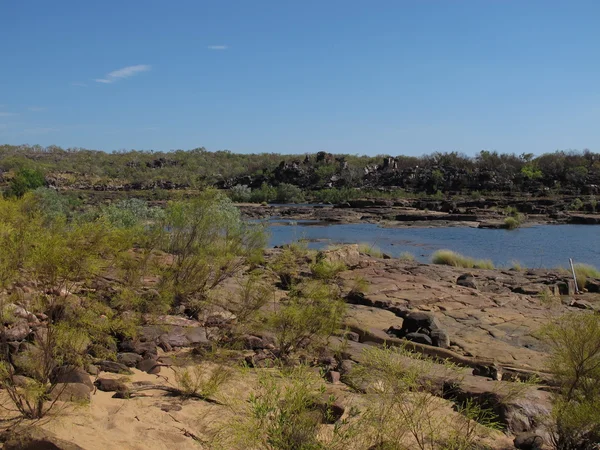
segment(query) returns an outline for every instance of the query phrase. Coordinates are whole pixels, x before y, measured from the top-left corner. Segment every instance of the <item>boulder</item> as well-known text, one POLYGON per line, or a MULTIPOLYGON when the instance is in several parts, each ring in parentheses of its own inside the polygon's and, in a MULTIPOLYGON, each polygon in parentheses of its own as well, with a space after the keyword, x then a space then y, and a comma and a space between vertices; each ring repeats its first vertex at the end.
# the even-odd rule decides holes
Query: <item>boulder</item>
POLYGON ((414 333, 407 333, 404 338, 407 340, 418 343, 428 345, 433 345, 433 343, 431 337, 426 334, 413 332, 414 333))
POLYGON ((60 366, 54 370, 51 376, 51 381, 55 383, 81 383, 86 385, 91 390, 93 390, 93 384, 88 373, 84 369, 74 366, 60 366))
POLYGON ((136 368, 137 366, 137 369, 145 372, 151 374, 158 374, 160 371, 160 365, 156 360, 150 359, 145 359, 138 362, 136 368))
POLYGON ((458 278, 456 282, 457 285, 474 289, 478 289, 478 288, 475 282, 475 278, 470 274, 463 274, 458 277, 458 278))
POLYGON ((115 379, 103 378, 98 378, 94 383, 97 388, 102 391, 107 392, 123 392, 127 390, 127 386, 123 381, 115 379))
POLYGON ((153 336, 150 340, 146 341, 136 340, 128 340, 121 342, 118 346, 118 351, 125 353, 134 353, 142 356, 143 357, 154 357, 158 354, 157 350, 157 346, 155 340, 157 336, 153 336))
POLYGON ((6 340, 10 342, 13 341, 20 341, 25 339, 31 332, 31 330, 27 321, 23 319, 18 320, 18 321, 5 331, 4 335, 6 340))
POLYGON ((405 335, 409 333, 422 333, 429 334, 430 331, 434 329, 440 329, 439 323, 435 317, 429 314, 422 312, 412 312, 407 315, 404 319, 402 326, 402 330, 405 335))
POLYGON ((134 367, 143 359, 142 356, 136 353, 130 352, 126 352, 122 353, 118 353, 117 356, 117 361, 122 364, 123 364, 128 367, 134 367))
POLYGON ((446 349, 450 347, 450 339, 448 335, 444 330, 439 329, 431 330, 430 335, 433 345, 437 347, 446 349))
POLYGON ((544 445, 544 439, 540 435, 530 432, 525 433, 521 433, 516 436, 514 440, 514 444, 515 448, 522 450, 541 450, 544 445))
POLYGON ((111 361, 100 361, 96 364, 101 371, 109 372, 113 373, 130 375, 134 373, 125 365, 117 362, 111 361))
POLYGON ((327 380, 333 384, 339 384, 341 375, 340 372, 336 371, 329 371, 327 374, 327 380))
POLYGON ((50 393, 50 398, 53 400, 76 402, 89 402, 91 398, 91 389, 86 384, 80 383, 57 383, 50 393))
POLYGON ((351 268, 356 267, 360 264, 361 258, 358 244, 352 244, 350 245, 345 245, 336 249, 328 250, 323 251, 322 253, 324 260, 330 263, 343 263, 346 267, 351 268))

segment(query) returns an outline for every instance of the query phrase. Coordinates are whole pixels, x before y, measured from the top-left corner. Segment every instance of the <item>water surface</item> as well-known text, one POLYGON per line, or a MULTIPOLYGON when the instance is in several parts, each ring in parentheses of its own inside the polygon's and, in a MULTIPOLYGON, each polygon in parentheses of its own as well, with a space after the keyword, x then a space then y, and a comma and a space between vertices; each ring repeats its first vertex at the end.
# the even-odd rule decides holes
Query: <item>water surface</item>
POLYGON ((280 225, 275 222, 282 221, 275 218, 270 227, 270 246, 280 245, 302 239, 307 239, 309 248, 323 248, 330 244, 363 243, 375 246, 391 256, 398 256, 404 252, 411 252, 418 261, 429 262, 432 254, 438 249, 449 249, 475 258, 490 259, 498 266, 510 266, 515 260, 525 267, 536 268, 567 267, 569 256, 576 262, 586 263, 600 267, 600 226, 588 225, 543 225, 521 228, 516 230, 482 229, 465 227, 415 228, 384 228, 377 225, 364 223, 354 224, 322 225, 313 223, 280 225))

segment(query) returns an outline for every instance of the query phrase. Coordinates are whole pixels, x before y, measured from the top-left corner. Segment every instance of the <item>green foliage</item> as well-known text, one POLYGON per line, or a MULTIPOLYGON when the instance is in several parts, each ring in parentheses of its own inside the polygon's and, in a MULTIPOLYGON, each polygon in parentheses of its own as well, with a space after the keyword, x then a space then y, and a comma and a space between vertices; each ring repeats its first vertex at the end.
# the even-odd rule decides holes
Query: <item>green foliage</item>
POLYGON ((350 434, 347 429, 347 421, 340 420, 334 425, 331 435, 326 437, 321 434, 322 423, 329 421, 331 416, 331 406, 336 399, 324 395, 325 387, 321 379, 306 366, 296 366, 278 371, 260 372, 256 389, 249 397, 247 409, 242 420, 231 424, 224 439, 224 448, 235 449, 243 449, 256 448, 272 450, 286 450, 290 449, 305 450, 340 450, 348 448, 350 434))
POLYGON ((252 190, 246 185, 239 185, 239 184, 232 187, 229 191, 229 195, 231 199, 235 202, 249 202, 252 197, 252 190))
POLYGON ((504 224, 505 228, 511 230, 519 228, 521 225, 521 223, 517 218, 513 217, 508 217, 504 219, 504 224))
POLYGON ((543 175, 542 171, 533 164, 532 163, 528 163, 521 168, 521 174, 527 179, 531 180, 535 180, 539 179, 543 177, 543 175))
POLYGON ((381 258, 383 257, 383 253, 377 246, 369 244, 364 243, 360 243, 358 248, 359 252, 376 258, 381 258))
POLYGON ((45 178, 43 173, 39 170, 26 168, 21 168, 14 176, 9 185, 6 195, 21 198, 27 191, 34 190, 45 185, 45 178))
POLYGON ((569 206, 570 211, 571 210, 578 211, 582 209, 584 205, 583 201, 579 198, 575 198, 571 203, 569 206))
POLYGON ((276 193, 276 197, 275 199, 277 203, 300 203, 304 201, 304 195, 301 189, 295 185, 286 183, 283 183, 277 186, 276 193))
POLYGON ((217 394, 222 385, 230 378, 232 374, 230 370, 224 366, 219 365, 212 367, 208 367, 204 364, 191 363, 184 366, 172 366, 175 374, 175 381, 177 388, 181 391, 184 398, 194 397, 211 398, 217 394))
POLYGON ((275 200, 277 196, 277 190, 273 187, 263 182, 260 188, 252 190, 250 200, 255 203, 267 203, 271 202, 275 200))
POLYGON ((554 433, 554 447, 560 450, 581 449, 593 449, 600 438, 600 316, 593 314, 569 313, 555 320, 540 330, 539 335, 552 349, 549 367, 561 389, 555 395, 553 414, 555 422, 554 433))
POLYGON ((245 258, 261 250, 265 244, 265 235, 261 226, 249 224, 242 220, 240 212, 227 197, 215 190, 205 190, 191 201, 172 202, 165 211, 165 218, 158 225, 161 234, 160 241, 162 249, 173 256, 171 262, 160 268, 162 292, 169 293, 177 304, 186 304, 195 303, 192 313, 197 314, 207 298, 208 292, 216 287, 238 270, 245 262, 245 258))
POLYGON ((466 402, 458 406, 459 415, 455 417, 437 415, 444 402, 430 394, 436 389, 432 381, 437 375, 450 379, 459 375, 452 366, 441 365, 409 352, 402 348, 370 347, 363 350, 362 362, 353 369, 349 376, 349 381, 366 392, 367 402, 358 424, 359 432, 360 448, 377 448, 395 450, 406 450, 415 448, 423 450, 446 449, 471 449, 484 436, 497 427, 497 418, 487 409, 473 402, 466 402))
POLYGON ((279 308, 267 317, 268 328, 273 331, 282 358, 286 358, 295 351, 324 343, 340 328, 345 314, 345 304, 339 297, 333 287, 317 281, 312 281, 294 287, 290 292, 287 300, 282 300, 279 308))
POLYGON ((399 257, 399 258, 401 261, 410 262, 414 261, 415 259, 414 255, 408 252, 403 252, 399 257))
POLYGON ((341 272, 347 269, 346 265, 342 262, 339 261, 335 262, 331 262, 324 258, 317 257, 317 262, 311 265, 311 271, 314 277, 321 280, 328 281, 333 279, 341 272))
POLYGON ((432 261, 434 264, 447 265, 455 267, 487 269, 494 269, 494 266, 491 260, 476 260, 472 258, 466 257, 460 254, 450 250, 437 250, 432 257, 432 261))
POLYGON ((578 286, 581 289, 585 289, 588 278, 596 279, 600 279, 600 271, 595 267, 591 265, 579 263, 574 265, 575 273, 578 286))
POLYGON ((161 219, 164 214, 162 209, 156 208, 150 208, 146 202, 140 199, 134 198, 130 198, 121 200, 102 209, 101 214, 113 226, 121 228, 132 228, 141 225, 150 221, 156 221, 161 219))

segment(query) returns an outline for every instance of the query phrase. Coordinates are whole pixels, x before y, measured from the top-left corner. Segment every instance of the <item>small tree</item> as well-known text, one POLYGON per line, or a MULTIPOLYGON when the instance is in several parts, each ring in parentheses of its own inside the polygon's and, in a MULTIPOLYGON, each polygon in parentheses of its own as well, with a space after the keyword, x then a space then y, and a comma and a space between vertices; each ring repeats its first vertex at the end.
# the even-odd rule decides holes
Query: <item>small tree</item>
POLYGON ((584 450, 596 448, 596 444, 600 439, 600 316, 593 314, 569 313, 550 323, 540 331, 540 335, 548 344, 552 350, 549 367, 561 387, 555 396, 553 414, 555 423, 553 440, 555 448, 559 450, 584 450))
POLYGON ((245 264, 245 258, 262 249, 265 244, 265 236, 261 227, 243 222, 239 211, 229 199, 215 190, 206 190, 195 199, 188 202, 173 202, 167 209, 164 220, 159 224, 162 248, 173 258, 161 267, 161 284, 163 291, 172 297, 176 304, 185 304, 192 315, 197 314, 208 299, 208 292, 230 277, 245 264))

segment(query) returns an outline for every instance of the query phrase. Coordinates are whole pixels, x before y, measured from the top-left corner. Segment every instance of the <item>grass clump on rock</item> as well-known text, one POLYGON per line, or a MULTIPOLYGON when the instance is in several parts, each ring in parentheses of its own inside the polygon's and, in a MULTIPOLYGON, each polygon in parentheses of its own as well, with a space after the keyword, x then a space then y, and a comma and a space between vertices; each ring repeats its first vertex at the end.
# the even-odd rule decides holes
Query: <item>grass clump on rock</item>
POLYGON ((360 253, 368 255, 377 258, 383 258, 383 253, 377 246, 364 243, 361 244, 360 243, 358 249, 360 253))
POLYGON ((578 286, 581 288, 585 288, 586 283, 589 278, 596 279, 600 279, 600 271, 595 267, 591 265, 578 263, 574 265, 575 272, 578 286))
POLYGON ((478 260, 465 256, 450 250, 437 250, 432 257, 432 261, 434 264, 447 265, 455 267, 487 269, 494 269, 494 265, 491 260, 478 260))

